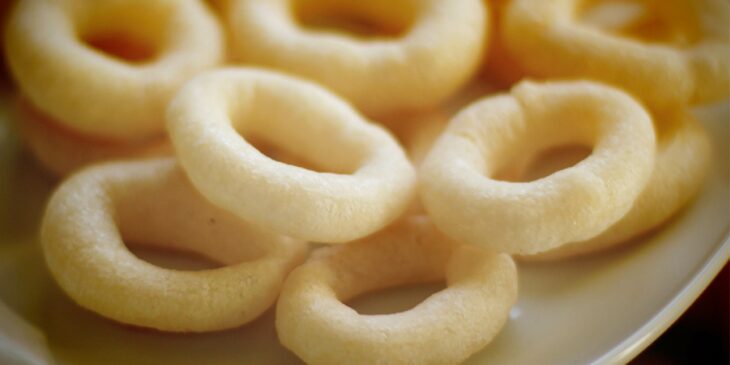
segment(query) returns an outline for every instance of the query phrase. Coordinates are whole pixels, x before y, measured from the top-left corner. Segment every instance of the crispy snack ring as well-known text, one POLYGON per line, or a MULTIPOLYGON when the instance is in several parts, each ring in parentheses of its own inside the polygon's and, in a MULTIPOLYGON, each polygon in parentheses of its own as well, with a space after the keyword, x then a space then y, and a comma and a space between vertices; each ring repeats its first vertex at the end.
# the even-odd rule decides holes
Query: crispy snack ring
POLYGON ((289 271, 303 260, 306 250, 306 243, 256 228, 211 205, 194 190, 173 159, 127 163, 105 164, 84 170, 63 183, 51 198, 42 224, 41 239, 47 264, 53 276, 70 297, 83 307, 120 322, 167 331, 194 332, 217 330, 235 327, 253 320, 274 303, 289 271), (198 253, 229 266, 201 271, 182 271, 162 268, 137 258, 126 247, 122 239, 132 242, 198 253))
POLYGON ((628 213, 618 222, 596 237, 584 242, 576 242, 564 245, 555 250, 521 258, 527 260, 547 260, 558 259, 590 253, 608 248, 627 241, 655 228, 667 220, 689 201, 699 189, 707 172, 711 158, 710 142, 703 128, 685 108, 654 118, 662 121, 657 128, 657 154, 651 178, 645 189, 639 196, 628 213))
POLYGON ((164 131, 164 114, 167 104, 179 87, 194 74, 219 64, 223 56, 223 37, 220 27, 212 14, 199 0, 110 0, 106 1, 28 0, 19 2, 8 24, 5 36, 5 46, 10 68, 22 91, 38 108, 69 128, 86 135, 115 140, 142 139, 161 136, 164 131), (141 57, 138 61, 115 58, 95 48, 94 44, 134 49, 134 57, 141 57))
POLYGON ((27 100, 21 98, 17 104, 17 120, 20 134, 31 152, 41 165, 56 176, 63 176, 75 171, 84 166, 101 161, 121 159, 173 155, 172 147, 167 139, 161 137, 151 141, 135 142, 118 142, 102 141, 80 135, 68 130, 29 104, 27 100))
POLYGON ((456 241, 489 247, 499 252, 518 253, 537 253, 557 247, 565 243, 588 239, 598 234, 626 214, 648 181, 654 162, 655 138, 651 118, 638 102, 619 90, 591 82, 584 81, 543 83, 522 82, 513 88, 510 95, 500 95, 478 101, 457 114, 424 161, 420 171, 420 194, 423 204, 437 227, 456 241), (531 182, 519 183, 495 180, 493 176, 509 166, 511 162, 550 147, 568 143, 585 144, 593 147, 592 154, 576 165, 531 182))
POLYGON ((276 326, 280 342, 309 364, 451 364, 460 363, 489 343, 505 323, 517 296, 517 271, 512 259, 507 254, 495 254, 476 247, 451 243, 426 220, 412 218, 397 223, 383 231, 362 240, 321 250, 288 277, 277 305, 276 326), (362 315, 342 303, 369 291, 412 283, 442 280, 446 278, 447 288, 432 295, 412 309, 400 313, 381 315, 362 315))
POLYGON ((247 220, 281 233, 306 240, 332 243, 343 242, 362 237, 383 227, 398 217, 406 208, 415 194, 415 173, 405 154, 393 137, 380 127, 365 120, 343 101, 316 84, 263 70, 228 69, 207 73, 192 80, 174 99, 168 111, 168 131, 181 163, 194 185, 213 203, 247 220), (278 162, 262 154, 246 141, 247 136, 258 137, 297 155, 328 172, 318 172, 278 162))
POLYGON ((578 21, 582 7, 586 7, 586 0, 515 0, 508 6, 502 26, 502 33, 507 47, 527 71, 542 77, 587 77, 618 86, 627 90, 655 109, 664 110, 677 104, 698 103, 717 100, 730 95, 730 34, 727 30, 727 21, 730 17, 730 3, 724 0, 706 0, 688 1, 680 0, 658 1, 644 0, 645 5, 656 3, 633 22, 623 26, 628 36, 619 35, 578 21), (671 29, 666 31, 667 35, 655 34, 663 29, 662 21, 671 29))
POLYGON ((487 7, 481 0, 365 1, 350 0, 346 1, 319 0, 313 1, 274 0, 267 1, 246 0, 233 0, 230 5, 227 19, 232 39, 233 54, 238 60, 275 68, 314 80, 339 94, 351 102, 360 110, 369 115, 381 115, 402 110, 420 109, 435 105, 452 94, 476 72, 487 42, 487 7), (309 28, 299 23, 315 22, 330 18, 340 18, 375 23, 375 28, 387 36, 365 38, 309 28))

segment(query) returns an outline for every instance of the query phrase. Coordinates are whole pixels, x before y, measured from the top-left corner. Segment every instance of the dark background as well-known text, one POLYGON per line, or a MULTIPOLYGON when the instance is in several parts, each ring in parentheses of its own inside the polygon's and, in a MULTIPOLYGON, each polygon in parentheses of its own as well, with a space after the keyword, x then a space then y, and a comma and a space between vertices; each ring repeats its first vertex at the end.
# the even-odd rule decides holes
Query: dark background
POLYGON ((724 268, 695 302, 665 333, 629 364, 633 365, 648 365, 713 364, 726 365, 730 363, 730 267, 727 263, 724 268))

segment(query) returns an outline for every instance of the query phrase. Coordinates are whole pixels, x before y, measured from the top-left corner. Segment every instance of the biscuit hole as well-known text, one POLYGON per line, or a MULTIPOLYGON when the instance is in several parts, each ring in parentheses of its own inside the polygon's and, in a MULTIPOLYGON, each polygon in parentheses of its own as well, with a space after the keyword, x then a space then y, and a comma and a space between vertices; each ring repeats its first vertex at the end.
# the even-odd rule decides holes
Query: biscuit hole
POLYGON ((94 49, 116 59, 131 63, 142 63, 152 61, 157 55, 157 49, 150 43, 138 38, 122 33, 102 33, 98 34, 93 34, 84 38, 85 43, 94 49))
POLYGON ((524 163, 520 164, 511 164, 503 168, 495 175, 495 179, 504 181, 515 182, 528 182, 537 180, 548 176, 561 170, 574 166, 589 156, 592 152, 592 147, 581 145, 565 145, 545 149, 537 153, 524 163))
POLYGON ((131 243, 133 244, 127 244, 127 248, 138 258, 151 264, 163 268, 184 271, 199 271, 220 268, 226 265, 214 261, 202 255, 196 253, 185 251, 166 248, 155 247, 131 243))
POLYGON ((354 168, 346 168, 342 166, 326 166, 312 162, 294 153, 279 147, 263 138, 256 136, 246 135, 245 140, 260 152, 273 160, 290 165, 321 173, 350 174, 354 173, 356 169, 354 168))
POLYGON ((342 1, 322 0, 318 1, 304 0, 292 1, 291 12, 296 21, 304 28, 318 32, 346 34, 358 38, 397 38, 407 33, 415 19, 415 9, 411 1, 399 1, 395 3, 384 0, 371 0, 367 1, 353 0, 342 1))
POLYGON ((362 315, 372 315, 393 314, 407 311, 415 307, 433 294, 445 289, 446 285, 444 281, 439 283, 423 283, 406 285, 370 292, 355 298, 346 304, 362 315))
POLYGON ((589 0, 584 3, 579 15, 580 20, 585 24, 626 37, 649 43, 667 43, 682 46, 688 46, 697 42, 701 36, 699 27, 690 1, 623 0, 589 0))

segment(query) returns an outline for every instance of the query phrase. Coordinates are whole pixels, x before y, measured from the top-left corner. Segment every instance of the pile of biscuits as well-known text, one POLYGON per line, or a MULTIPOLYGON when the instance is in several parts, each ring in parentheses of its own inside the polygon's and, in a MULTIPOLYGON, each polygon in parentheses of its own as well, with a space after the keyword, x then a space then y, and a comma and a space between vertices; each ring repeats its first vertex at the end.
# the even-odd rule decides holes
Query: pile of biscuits
POLYGON ((697 193, 711 160, 707 134, 689 111, 690 107, 730 96, 730 3, 722 0, 681 1, 521 0, 210 0, 19 0, 13 5, 4 30, 4 54, 17 88, 16 115, 24 141, 41 164, 63 180, 49 202, 40 232, 46 262, 58 285, 78 304, 108 318, 127 324, 173 332, 207 332, 245 325, 276 304, 276 328, 280 342, 308 364, 458 364, 489 344, 503 327, 518 296, 516 257, 521 260, 551 260, 593 253, 623 243, 661 225, 697 193), (362 315, 345 304, 355 297, 384 288, 435 281, 447 286, 408 311, 383 315, 362 315), (159 267, 133 255, 124 242, 198 253, 220 264, 220 268, 188 272, 159 267), (567 146, 578 152, 556 166, 544 162, 545 154, 567 146))

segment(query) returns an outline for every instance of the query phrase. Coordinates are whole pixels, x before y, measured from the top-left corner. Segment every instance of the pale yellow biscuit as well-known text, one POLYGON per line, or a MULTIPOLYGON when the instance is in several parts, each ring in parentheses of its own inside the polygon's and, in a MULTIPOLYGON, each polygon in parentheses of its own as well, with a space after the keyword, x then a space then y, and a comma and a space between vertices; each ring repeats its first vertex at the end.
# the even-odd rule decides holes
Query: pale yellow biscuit
POLYGON ((61 185, 50 200, 42 223, 41 238, 44 256, 51 273, 62 289, 81 306, 119 322, 166 331, 195 332, 218 330, 239 326, 256 318, 275 302, 283 282, 289 271, 305 258, 306 243, 255 227, 213 206, 197 193, 172 158, 142 162, 113 163, 98 165, 75 174, 61 185), (198 253, 227 266, 201 271, 184 271, 162 268, 137 258, 125 247, 125 241, 140 244, 198 253))
POLYGON ((276 327, 280 342, 309 364, 323 365, 418 364, 457 364, 484 347, 494 338, 508 319, 509 311, 517 297, 517 271, 512 259, 507 254, 497 254, 475 247, 452 243, 435 229, 424 216, 401 221, 381 232, 356 242, 322 249, 288 277, 277 306, 276 327), (432 295, 412 309, 397 313, 380 315, 363 315, 342 303, 370 291, 407 284, 446 280, 446 288, 432 295))
POLYGON ((585 15, 592 2, 583 0, 514 0, 507 6, 501 30, 505 44, 510 52, 530 74, 540 77, 561 78, 590 78, 611 84, 627 90, 653 109, 664 110, 683 104, 713 101, 730 96, 730 34, 726 24, 730 18, 730 3, 725 0, 668 0, 664 1, 646 0, 639 2, 642 6, 637 14, 630 11, 618 12, 607 20, 602 17, 585 15))
POLYGON ((278 69, 314 80, 344 97, 367 115, 381 115, 404 110, 422 109, 438 104, 465 84, 477 70, 488 41, 488 7, 479 0, 417 0, 394 1, 383 0, 367 1, 350 0, 340 1, 325 0, 307 1, 277 0, 234 0, 229 3, 227 21, 231 36, 232 51, 237 60, 278 69), (312 22, 326 22, 332 18, 343 19, 343 23, 371 23, 377 35, 363 37, 306 26, 312 22))
POLYGON ((81 135, 65 128, 56 121, 40 112, 21 97, 17 103, 15 117, 21 136, 29 150, 45 169, 57 176, 64 176, 92 163, 111 160, 173 155, 173 150, 167 138, 159 137, 149 141, 131 142, 108 141, 81 135))
POLYGON ((23 93, 41 110, 69 128, 82 134, 116 140, 137 140, 161 136, 164 132, 164 111, 171 97, 185 81, 200 71, 216 66, 223 60, 224 48, 222 30, 211 12, 198 0, 26 0, 18 3, 7 25, 4 46, 12 74, 23 93), (119 58, 101 50, 105 47, 115 48, 124 53, 119 58))
POLYGON ((649 180, 654 161, 655 137, 651 118, 637 101, 622 91, 600 84, 584 81, 579 82, 520 83, 507 95, 488 97, 469 106, 452 119, 446 131, 437 141, 420 168, 419 185, 422 203, 437 227, 456 241, 487 247, 496 251, 521 254, 542 252, 570 242, 592 238, 625 215, 649 180), (546 148, 565 144, 589 145, 593 148, 592 154, 576 165, 556 172, 546 177, 531 182, 512 182, 495 179, 495 175, 512 163, 522 160, 546 148))
POLYGON ((620 220, 601 234, 587 241, 567 244, 555 250, 536 255, 521 257, 525 260, 550 260, 576 256, 598 251, 624 243, 641 234, 656 228, 672 216, 694 196, 700 188, 708 169, 711 158, 711 152, 709 140, 703 128, 685 108, 656 116, 659 120, 656 159, 651 178, 645 189, 639 196, 628 213, 620 220))
POLYGON ((263 227, 295 237, 318 242, 337 243, 356 239, 377 231, 401 215, 415 195, 415 172, 401 147, 387 131, 363 118, 345 102, 319 85, 282 74, 256 69, 224 69, 200 75, 185 86, 174 99, 168 111, 168 130, 179 159, 196 188, 213 203, 263 227), (275 161, 255 149, 246 139, 251 137, 263 139, 308 161, 321 171, 315 171, 275 161))

